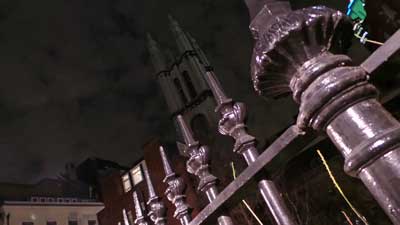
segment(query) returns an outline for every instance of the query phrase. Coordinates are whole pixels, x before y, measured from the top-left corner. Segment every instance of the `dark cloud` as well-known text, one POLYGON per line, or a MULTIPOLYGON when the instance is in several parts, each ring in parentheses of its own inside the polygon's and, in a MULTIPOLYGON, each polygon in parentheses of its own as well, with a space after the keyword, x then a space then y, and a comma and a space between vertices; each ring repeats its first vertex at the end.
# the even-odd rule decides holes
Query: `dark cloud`
POLYGON ((89 156, 99 156, 127 165, 141 156, 141 147, 152 135, 171 140, 173 131, 163 99, 158 88, 145 46, 145 32, 153 33, 164 48, 171 49, 175 44, 168 30, 167 13, 174 15, 186 30, 191 32, 205 51, 216 70, 227 92, 234 97, 249 104, 251 129, 257 134, 264 135, 276 132, 288 124, 293 116, 293 104, 290 100, 270 101, 275 107, 271 107, 253 93, 248 73, 252 42, 248 29, 247 10, 242 0, 140 0, 2 0, 0 4, 0 129, 1 165, 0 181, 33 182, 44 176, 54 176, 61 172, 66 162, 78 162, 89 156))

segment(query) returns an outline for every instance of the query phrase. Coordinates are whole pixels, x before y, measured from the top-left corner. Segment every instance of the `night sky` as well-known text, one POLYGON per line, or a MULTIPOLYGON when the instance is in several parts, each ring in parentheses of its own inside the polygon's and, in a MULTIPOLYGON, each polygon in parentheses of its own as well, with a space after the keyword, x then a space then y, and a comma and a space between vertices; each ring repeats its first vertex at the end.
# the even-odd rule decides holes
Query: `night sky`
MULTIPOLYGON (((174 134, 164 101, 158 87, 145 45, 146 32, 151 32, 164 48, 174 49, 175 44, 167 25, 167 13, 172 14, 197 40, 209 58, 229 95, 248 104, 250 113, 250 130, 257 134, 273 134, 291 123, 294 115, 292 100, 266 101, 255 95, 250 84, 249 67, 252 45, 252 41, 248 28, 248 18, 246 6, 241 0, 40 0, 0 0, 0 152, 0 182, 11 182, 28 183, 35 182, 44 177, 53 177, 60 173, 67 162, 79 163, 88 157, 94 156, 111 160, 128 165, 140 157, 142 145, 152 137, 159 137, 163 140, 173 140, 174 134), (273 103, 275 107, 268 107, 268 101, 273 103)), ((314 1, 302 0, 298 4, 312 5, 314 1)))

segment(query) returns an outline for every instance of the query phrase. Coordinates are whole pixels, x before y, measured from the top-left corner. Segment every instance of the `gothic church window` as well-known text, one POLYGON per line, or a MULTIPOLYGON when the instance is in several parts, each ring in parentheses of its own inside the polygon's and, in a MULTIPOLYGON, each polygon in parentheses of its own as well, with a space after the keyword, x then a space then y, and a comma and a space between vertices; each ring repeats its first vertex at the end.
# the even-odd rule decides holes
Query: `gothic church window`
POLYGON ((185 84, 189 91, 190 96, 192 99, 196 97, 197 95, 196 89, 195 88, 189 75, 188 71, 184 70, 182 73, 182 76, 184 80, 185 84))
POLYGON ((176 88, 178 92, 182 102, 185 104, 189 101, 188 100, 186 97, 181 84, 178 78, 175 78, 174 81, 175 88, 176 88))

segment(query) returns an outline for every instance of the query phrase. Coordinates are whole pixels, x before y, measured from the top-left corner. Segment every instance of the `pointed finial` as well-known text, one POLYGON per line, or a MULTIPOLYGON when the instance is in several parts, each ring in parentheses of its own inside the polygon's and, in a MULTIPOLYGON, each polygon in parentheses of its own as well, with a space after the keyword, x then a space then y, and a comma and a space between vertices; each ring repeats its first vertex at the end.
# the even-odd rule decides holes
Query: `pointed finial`
POLYGON ((151 180, 149 172, 147 166, 144 166, 143 169, 144 174, 148 190, 149 201, 150 200, 153 198, 157 197, 155 191, 154 187, 151 180))
POLYGON ((225 94, 219 82, 212 71, 208 71, 205 77, 208 84, 212 92, 217 103, 217 106, 215 111, 217 112, 222 108, 220 107, 226 104, 232 102, 232 99, 228 98, 225 94))
POLYGON ((147 39, 149 46, 156 46, 157 44, 157 42, 155 41, 150 33, 147 33, 147 39))
POLYGON ((179 23, 169 14, 168 15, 168 19, 170 24, 170 28, 174 34, 175 33, 178 36, 184 34, 183 30, 181 28, 179 23))
POLYGON ((182 115, 178 115, 177 117, 177 121, 181 132, 182 137, 185 143, 188 147, 191 147, 199 144, 199 142, 195 140, 193 136, 193 132, 187 124, 184 119, 182 115))
POLYGON ((137 194, 134 190, 133 195, 133 197, 135 210, 136 218, 134 222, 138 225, 148 225, 148 224, 145 220, 143 211, 137 194))
POLYGON ((171 14, 168 14, 168 17, 170 24, 174 24, 178 25, 178 23, 173 17, 171 14))
POLYGON ((163 147, 164 146, 160 146, 160 153, 162 160, 163 165, 165 174, 165 177, 164 182, 170 177, 175 176, 175 174, 172 169, 170 163, 170 162, 167 156, 163 147))
POLYGON ((165 225, 166 223, 166 219, 165 215, 166 209, 164 204, 160 198, 156 195, 154 187, 151 180, 147 166, 146 164, 143 168, 145 178, 148 189, 148 198, 147 205, 149 206, 149 210, 148 215, 155 225, 165 225))
POLYGON ((164 56, 159 47, 158 43, 155 41, 150 33, 147 33, 147 45, 151 58, 151 60, 156 71, 157 72, 164 70, 166 70, 166 61, 164 56))
POLYGON ((186 35, 191 43, 196 52, 199 56, 201 61, 203 64, 207 69, 207 70, 211 70, 212 69, 211 65, 208 60, 206 56, 198 44, 195 38, 191 36, 191 34, 187 32, 186 31, 186 35))

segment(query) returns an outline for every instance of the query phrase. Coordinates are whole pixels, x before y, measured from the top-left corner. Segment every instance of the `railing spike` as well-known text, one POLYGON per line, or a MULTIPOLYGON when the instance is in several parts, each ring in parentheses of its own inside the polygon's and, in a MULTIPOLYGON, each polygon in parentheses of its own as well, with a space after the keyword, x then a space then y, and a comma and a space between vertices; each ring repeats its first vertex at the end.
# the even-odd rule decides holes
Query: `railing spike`
POLYGON ((150 176, 147 166, 146 165, 143 169, 146 182, 148 189, 148 198, 147 205, 150 207, 148 215, 155 225, 165 225, 166 223, 166 219, 165 215, 166 209, 164 204, 157 195, 156 193, 152 182, 150 176))
POLYGON ((160 152, 163 163, 165 175, 164 181, 167 185, 167 190, 166 188, 165 194, 170 202, 175 205, 176 209, 174 213, 174 217, 179 220, 182 225, 186 225, 190 223, 191 220, 190 209, 188 205, 185 200, 186 197, 184 193, 185 189, 185 184, 182 178, 178 176, 174 173, 172 169, 168 158, 162 145, 160 148, 160 152))
MULTIPOLYGON (((215 176, 210 173, 209 166, 209 158, 210 156, 208 147, 200 144, 193 136, 194 136, 192 132, 186 123, 181 115, 177 115, 177 120, 182 134, 188 137, 185 140, 185 144, 177 142, 178 147, 180 150, 181 155, 189 158, 186 163, 186 167, 188 172, 198 177, 199 181, 198 190, 205 193, 210 203, 215 199, 218 194, 218 190, 216 185, 217 179, 215 176)), ((232 225, 233 223, 230 217, 222 215, 218 219, 218 225, 232 225)))
POLYGON ((133 197, 135 210, 136 218, 134 222, 137 225, 148 225, 148 224, 145 219, 143 210, 136 191, 133 192, 133 197))

